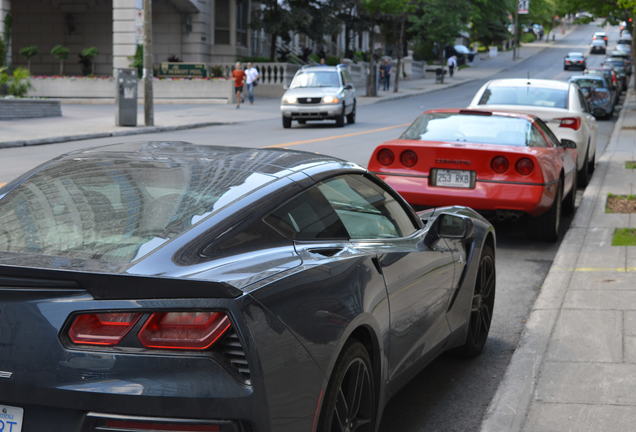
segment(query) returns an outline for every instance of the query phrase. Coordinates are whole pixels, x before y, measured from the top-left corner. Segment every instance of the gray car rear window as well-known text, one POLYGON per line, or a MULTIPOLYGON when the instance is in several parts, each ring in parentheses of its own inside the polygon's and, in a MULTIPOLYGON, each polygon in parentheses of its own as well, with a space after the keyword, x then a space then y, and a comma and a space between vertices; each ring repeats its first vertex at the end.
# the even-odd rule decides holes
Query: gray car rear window
POLYGON ((198 222, 235 200, 274 180, 270 175, 231 168, 226 162, 205 160, 180 164, 177 160, 168 158, 137 161, 119 160, 115 158, 97 161, 79 158, 52 164, 0 197, 0 252, 45 255, 122 264, 132 262, 185 232, 198 222))

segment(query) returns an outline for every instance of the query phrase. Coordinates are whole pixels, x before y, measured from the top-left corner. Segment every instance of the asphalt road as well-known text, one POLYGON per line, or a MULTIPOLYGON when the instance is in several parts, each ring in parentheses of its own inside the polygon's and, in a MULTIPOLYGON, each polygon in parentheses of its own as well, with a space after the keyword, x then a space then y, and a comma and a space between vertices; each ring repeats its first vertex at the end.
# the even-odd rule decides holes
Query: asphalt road
MULTIPOLYGON (((499 224, 497 228, 498 239, 497 258, 497 296, 491 335, 481 358, 464 362, 449 356, 443 356, 430 365, 397 395, 387 407, 381 425, 381 432, 442 431, 476 431, 517 344, 526 319, 559 246, 527 240, 523 223, 515 226, 499 224)), ((415 97, 360 107, 357 124, 336 130, 330 125, 307 125, 287 130, 281 128, 278 112, 273 112, 272 119, 243 124, 131 137, 135 140, 152 139, 191 141, 195 143, 259 147, 264 146, 287 147, 333 155, 365 165, 373 148, 384 140, 395 138, 417 113, 427 109, 466 106, 483 81, 478 81, 415 97)), ((568 51, 586 51, 596 26, 581 26, 561 43, 519 63, 495 77, 528 77, 554 79, 566 79, 576 72, 563 72, 561 59, 568 51)), ((70 150, 122 141, 122 137, 33 147, 0 150, 0 182, 7 181, 47 159, 70 150)), ((606 146, 614 121, 599 121, 599 155, 606 146)), ((591 65, 600 63, 602 56, 591 56, 591 65)), ((616 40, 617 31, 610 31, 610 40, 616 40)))

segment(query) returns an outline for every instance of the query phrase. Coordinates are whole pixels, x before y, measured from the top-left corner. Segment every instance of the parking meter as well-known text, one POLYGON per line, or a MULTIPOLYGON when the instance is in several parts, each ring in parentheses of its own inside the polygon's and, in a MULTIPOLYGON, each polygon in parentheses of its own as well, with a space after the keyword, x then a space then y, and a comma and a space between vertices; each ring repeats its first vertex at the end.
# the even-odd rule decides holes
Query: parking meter
POLYGON ((138 102, 137 85, 137 73, 135 69, 117 69, 116 82, 116 126, 137 126, 137 106, 138 102))

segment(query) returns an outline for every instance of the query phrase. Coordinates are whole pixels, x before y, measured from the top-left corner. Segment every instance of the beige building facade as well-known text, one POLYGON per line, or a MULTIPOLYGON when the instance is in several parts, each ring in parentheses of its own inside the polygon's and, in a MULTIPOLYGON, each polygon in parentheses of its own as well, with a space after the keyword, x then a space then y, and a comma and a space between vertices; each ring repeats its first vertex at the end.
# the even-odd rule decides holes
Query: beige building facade
MULTIPOLYGON (((138 44, 143 43, 143 0, 0 0, 0 16, 11 14, 12 20, 11 60, 13 65, 26 65, 26 59, 19 54, 22 48, 33 45, 37 46, 39 52, 31 61, 31 71, 33 75, 53 75, 59 72, 59 61, 50 52, 52 47, 59 44, 70 48, 70 54, 65 63, 65 74, 78 75, 82 72, 78 54, 85 48, 94 47, 98 50, 94 70, 96 75, 111 75, 114 68, 125 68, 130 67, 138 44)), ((213 63, 228 62, 240 57, 262 54, 261 35, 252 32, 248 27, 252 9, 259 5, 251 0, 153 0, 153 51, 155 63, 174 61, 213 63)), ((3 29, 4 20, 0 20, 0 35, 3 29)))

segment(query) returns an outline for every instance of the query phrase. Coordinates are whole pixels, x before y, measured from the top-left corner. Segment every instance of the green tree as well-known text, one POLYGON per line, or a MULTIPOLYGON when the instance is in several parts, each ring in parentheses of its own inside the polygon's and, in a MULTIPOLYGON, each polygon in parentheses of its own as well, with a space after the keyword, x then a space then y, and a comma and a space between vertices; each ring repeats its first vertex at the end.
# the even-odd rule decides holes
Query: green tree
POLYGON ((510 22, 509 16, 514 12, 514 6, 510 0, 473 0, 471 12, 471 37, 475 40, 486 46, 499 44, 509 38, 508 26, 510 22))
POLYGON ((20 51, 21 55, 26 58, 27 62, 27 68, 30 72, 31 68, 31 60, 33 57, 39 53, 39 51, 38 47, 34 45, 30 45, 30 46, 23 47, 20 51))
POLYGON ((30 74, 28 70, 24 68, 18 67, 10 74, 7 67, 0 67, 0 88, 6 87, 8 94, 17 97, 25 97, 32 86, 30 80, 30 74))
POLYGON ((79 58, 79 62, 82 66, 82 74, 85 75, 94 74, 94 58, 98 55, 98 51, 96 47, 89 47, 84 49, 78 54, 79 58))
POLYGON ((51 50, 51 54, 57 58, 60 62, 60 66, 59 73, 60 75, 64 75, 64 62, 68 57, 70 53, 70 51, 68 48, 58 44, 54 46, 51 50))
POLYGON ((286 2, 279 2, 279 0, 263 0, 261 3, 261 8, 255 9, 252 16, 251 25, 252 29, 257 30, 263 29, 270 37, 270 58, 275 61, 276 58, 277 40, 279 36, 285 41, 289 42, 289 36, 291 15, 286 2))

